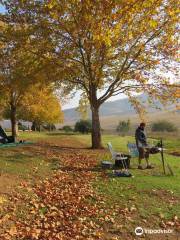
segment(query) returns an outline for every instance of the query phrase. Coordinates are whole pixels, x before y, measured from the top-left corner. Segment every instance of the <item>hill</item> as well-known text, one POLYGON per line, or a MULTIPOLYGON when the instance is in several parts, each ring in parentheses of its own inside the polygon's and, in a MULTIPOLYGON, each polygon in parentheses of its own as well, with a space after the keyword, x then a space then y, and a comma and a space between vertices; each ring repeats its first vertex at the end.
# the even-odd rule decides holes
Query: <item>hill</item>
MULTIPOLYGON (((124 120, 130 118, 132 123, 136 125, 139 121, 139 118, 135 110, 129 101, 127 97, 122 99, 116 100, 117 101, 106 102, 101 106, 100 111, 100 116, 101 124, 102 128, 107 129, 115 129, 117 125, 120 120, 124 120)), ((139 95, 139 100, 144 104, 147 111, 148 112, 147 117, 148 121, 146 122, 151 122, 157 120, 164 119, 169 120, 174 123, 178 126, 178 122, 180 121, 180 111, 176 110, 175 106, 171 104, 167 105, 165 109, 160 103, 156 101, 156 105, 157 106, 153 107, 148 103, 147 97, 145 95, 141 95, 140 97, 139 95)), ((75 107, 70 109, 64 110, 64 115, 65 119, 64 124, 74 125, 75 122, 80 119, 80 116, 75 107)), ((89 118, 91 118, 90 109, 89 110, 89 118)))

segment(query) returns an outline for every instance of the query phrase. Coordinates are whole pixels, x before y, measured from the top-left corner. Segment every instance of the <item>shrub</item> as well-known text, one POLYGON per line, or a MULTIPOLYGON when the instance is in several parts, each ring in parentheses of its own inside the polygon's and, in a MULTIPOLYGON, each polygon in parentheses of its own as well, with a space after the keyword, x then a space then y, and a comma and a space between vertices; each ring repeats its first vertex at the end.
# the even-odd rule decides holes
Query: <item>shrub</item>
POLYGON ((130 120, 126 120, 128 121, 120 121, 116 129, 116 130, 120 135, 120 133, 124 135, 126 133, 130 130, 130 120))
POLYGON ((56 130, 56 126, 53 124, 47 124, 42 126, 45 130, 52 131, 56 130))
POLYGON ((89 120, 81 120, 77 122, 76 122, 74 130, 75 132, 79 132, 85 134, 89 134, 87 133, 91 132, 92 126, 92 122, 89 120))
POLYGON ((24 131, 29 130, 28 127, 27 127, 20 122, 18 122, 18 130, 24 131))
POLYGON ((159 132, 157 131, 161 132, 165 131, 169 132, 173 132, 177 131, 177 130, 176 126, 172 123, 164 120, 156 122, 155 121, 152 125, 151 130, 154 132, 159 132))
POLYGON ((62 130, 66 132, 66 133, 71 132, 73 131, 72 127, 68 125, 64 125, 66 126, 63 126, 62 130))

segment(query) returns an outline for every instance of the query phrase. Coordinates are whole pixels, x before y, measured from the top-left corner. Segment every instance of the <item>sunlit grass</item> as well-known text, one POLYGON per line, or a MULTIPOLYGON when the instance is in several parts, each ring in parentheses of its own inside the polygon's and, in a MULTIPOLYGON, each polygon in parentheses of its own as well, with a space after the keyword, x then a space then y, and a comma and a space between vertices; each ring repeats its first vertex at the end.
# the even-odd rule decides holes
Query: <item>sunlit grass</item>
MULTIPOLYGON (((165 159, 166 163, 169 163, 174 172, 174 176, 169 175, 167 168, 166 177, 163 173, 163 169, 160 154, 150 155, 150 161, 156 168, 149 170, 137 170, 137 158, 132 158, 131 163, 132 168, 130 171, 134 177, 132 178, 113 178, 109 176, 105 181, 100 175, 95 183, 94 181, 94 186, 98 193, 102 194, 107 205, 107 206, 117 204, 123 207, 129 207, 133 205, 137 208, 138 216, 137 222, 141 223, 141 220, 145 218, 162 218, 170 219, 176 215, 180 217, 180 208, 179 204, 180 196, 180 190, 179 186, 180 178, 180 158, 165 153, 165 159)), ((24 147, 17 147, 0 150, 1 156, 0 166, 1 172, 19 176, 24 179, 50 176, 54 167, 53 157, 47 161, 46 157, 44 153, 37 154, 33 146, 24 147)), ((42 132, 38 133, 31 132, 31 133, 26 132, 20 134, 19 138, 27 139, 35 142, 44 141, 53 144, 65 145, 73 149, 74 145, 75 148, 82 147, 89 148, 91 145, 91 135, 69 134, 65 134, 57 132, 53 133, 42 132)), ((111 142, 116 151, 124 152, 128 153, 127 144, 129 142, 134 142, 134 137, 130 136, 120 137, 122 136, 104 135, 102 137, 104 147, 106 148, 108 142, 111 142)), ((167 152, 179 149, 180 147, 179 140, 171 138, 172 139, 165 139, 164 142, 167 152)), ((110 155, 108 151, 97 151, 97 159, 100 165, 101 160, 110 160, 110 155)))

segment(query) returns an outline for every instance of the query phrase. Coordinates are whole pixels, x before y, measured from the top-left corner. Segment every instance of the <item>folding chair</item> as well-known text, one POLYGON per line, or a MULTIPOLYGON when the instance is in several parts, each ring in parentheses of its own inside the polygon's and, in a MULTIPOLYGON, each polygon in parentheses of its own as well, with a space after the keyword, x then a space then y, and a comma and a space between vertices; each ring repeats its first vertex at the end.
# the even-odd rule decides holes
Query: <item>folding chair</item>
POLYGON ((125 160, 127 160, 127 157, 123 157, 122 154, 114 151, 112 146, 111 142, 108 142, 107 145, 109 150, 111 154, 111 158, 112 156, 111 160, 116 161, 118 157, 120 161, 122 161, 123 168, 127 171, 128 171, 128 170, 125 160))
POLYGON ((129 153, 131 156, 132 157, 138 157, 139 155, 139 153, 137 147, 135 143, 128 143, 127 145, 129 153))

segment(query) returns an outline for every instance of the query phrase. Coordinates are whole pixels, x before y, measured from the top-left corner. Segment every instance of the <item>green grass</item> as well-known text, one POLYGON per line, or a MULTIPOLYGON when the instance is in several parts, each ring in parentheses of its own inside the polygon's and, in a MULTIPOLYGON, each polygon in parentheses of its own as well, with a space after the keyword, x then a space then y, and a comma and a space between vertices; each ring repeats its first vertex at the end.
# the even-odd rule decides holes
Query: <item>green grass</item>
POLYGON ((0 165, 1 173, 6 174, 11 174, 19 176, 23 178, 30 178, 38 176, 39 177, 46 175, 48 175, 50 167, 49 168, 49 163, 45 162, 42 156, 34 156, 30 155, 26 152, 25 154, 22 150, 22 152, 17 153, 11 150, 4 149, 0 151, 1 157, 0 165))
POLYGON ((142 221, 142 218, 149 219, 152 223, 152 217, 156 217, 156 223, 158 224, 160 219, 158 218, 161 216, 166 219, 172 219, 175 215, 180 217, 180 208, 179 204, 180 196, 178 186, 179 178, 173 177, 165 177, 143 176, 144 174, 143 172, 141 176, 136 172, 132 171, 135 175, 136 174, 134 178, 113 178, 109 179, 105 182, 101 178, 95 183, 95 187, 97 190, 106 200, 107 207, 110 206, 118 205, 122 208, 129 208, 135 206, 137 210, 137 215, 136 220, 142 221), (175 199, 173 203, 171 205, 171 199, 175 199))
MULTIPOLYGON (((136 220, 140 223, 143 218, 155 219, 154 223, 158 224, 160 216, 166 219, 170 219, 176 215, 180 217, 180 208, 179 204, 180 196, 180 190, 179 186, 180 178, 180 157, 176 157, 165 153, 165 159, 171 166, 176 176, 164 175, 159 153, 151 156, 150 160, 155 166, 155 168, 151 170, 137 170, 137 159, 132 159, 132 166, 134 168, 130 170, 134 177, 135 178, 114 178, 108 177, 105 181, 100 174, 94 186, 98 193, 102 194, 107 206, 113 206, 117 204, 123 207, 130 207, 134 205, 137 210, 136 220)), ((37 155, 32 146, 26 147, 17 147, 9 149, 0 149, 1 158, 0 165, 1 171, 10 174, 20 175, 24 178, 34 176, 42 177, 50 175, 53 167, 56 163, 51 158, 51 161, 47 160, 43 152, 37 155)), ((71 143, 75 142, 77 147, 90 147, 91 143, 91 135, 86 135, 72 134, 65 135, 61 133, 43 133, 21 133, 20 138, 27 139, 33 141, 47 141, 56 144, 63 144, 66 142, 67 146, 74 147, 71 143)), ((128 136, 123 137, 110 135, 104 135, 102 138, 104 147, 106 147, 108 142, 111 142, 115 150, 124 152, 128 152, 127 147, 127 142, 134 142, 134 137, 128 136)), ((180 151, 180 140, 171 138, 172 139, 164 139, 165 146, 169 152, 177 150, 180 151)), ((97 152, 97 158, 99 162, 105 159, 110 161, 110 154, 107 152, 97 152)))
MULTIPOLYGON (((21 132, 19 138, 22 139, 34 140, 35 141, 40 139, 44 140, 51 139, 55 138, 53 139, 68 137, 74 139, 76 139, 87 144, 89 148, 91 144, 91 136, 90 134, 86 135, 82 135, 75 133, 68 133, 66 134, 62 132, 40 132, 42 133, 36 132, 21 132)), ((162 138, 165 148, 169 151, 180 151, 180 140, 179 136, 176 136, 176 134, 170 136, 166 134, 162 133, 161 135, 157 134, 157 135, 150 136, 149 140, 150 144, 158 142, 158 140, 162 138)), ((134 137, 135 136, 124 136, 124 137, 116 135, 102 135, 102 140, 104 147, 106 147, 108 142, 110 141, 115 149, 118 150, 126 151, 127 153, 127 142, 135 142, 134 137)))
MULTIPOLYGON (((106 182, 101 178, 95 183, 95 187, 99 193, 103 194, 106 200, 107 206, 111 206, 117 204, 123 207, 127 207, 131 206, 135 204, 136 208, 138 209, 139 219, 146 218, 154 216, 155 221, 158 225, 159 221, 155 218, 161 217, 166 219, 170 219, 177 214, 180 218, 180 208, 179 204, 180 198, 180 190, 179 186, 180 178, 180 158, 165 153, 165 159, 166 163, 169 163, 174 172, 175 176, 170 176, 168 171, 166 168, 167 174, 165 177, 163 174, 163 167, 162 167, 160 154, 150 155, 150 162, 156 167, 151 170, 142 170, 142 171, 135 169, 130 170, 134 177, 135 178, 108 178, 106 182), (173 198, 177 200, 172 201, 173 198)), ((104 135, 102 139, 104 147, 106 147, 107 143, 111 142, 115 150, 125 152, 127 152, 127 142, 134 142, 134 137, 128 136, 123 137, 110 135, 104 135)), ((175 151, 180 150, 180 140, 171 138, 172 139, 164 139, 165 148, 167 148, 167 152, 175 151)), ((74 138, 85 143, 89 146, 91 141, 90 135, 75 135, 74 138)), ((134 168, 137 167, 137 158, 132 159, 132 165, 134 168)), ((106 160, 110 160, 110 155, 107 154, 102 157, 106 156, 106 160)))
MULTIPOLYGON (((130 142, 135 142, 135 140, 133 136, 123 136, 125 137, 114 135, 103 135, 102 138, 103 146, 106 147, 108 142, 111 142, 115 150, 127 152, 127 143, 130 142)), ((166 138, 164 135, 163 139, 162 137, 164 146, 167 150, 166 150, 167 152, 180 151, 180 138, 175 136, 170 138, 167 136, 166 138)), ((86 143, 89 147, 91 144, 91 136, 89 135, 72 135, 72 137, 77 139, 83 142, 87 142, 86 143)), ((160 137, 158 138, 149 138, 149 143, 151 144, 155 144, 158 142, 159 142, 160 137)))
MULTIPOLYGON (((138 181, 141 181, 141 176, 143 179, 142 184, 148 185, 152 186, 157 184, 162 187, 163 186, 167 187, 169 185, 173 188, 175 179, 180 176, 179 161, 179 157, 171 156, 173 155, 166 154, 165 157, 166 160, 171 166, 174 169, 176 176, 175 178, 171 177, 163 178, 162 182, 160 181, 161 177, 156 176, 153 176, 151 183, 148 178, 149 178, 149 175, 145 176, 142 175, 143 172, 134 170, 135 171, 135 175, 139 176, 138 181), (146 180, 147 177, 147 182, 146 180)), ((77 134, 73 135, 64 135, 60 133, 49 133, 44 132, 40 133, 24 133, 22 134, 23 138, 27 138, 31 140, 35 140, 42 139, 46 140, 49 139, 53 139, 51 140, 57 139, 61 140, 66 139, 66 140, 71 139, 79 142, 85 144, 85 146, 90 147, 91 140, 91 136, 89 135, 81 135, 77 134)), ((102 138, 103 143, 104 147, 106 147, 108 142, 112 142, 113 148, 117 151, 128 152, 127 145, 128 142, 134 142, 134 137, 130 136, 120 137, 121 136, 108 135, 104 135, 102 138)), ((154 175, 162 172, 162 166, 160 160, 160 154, 155 154, 157 155, 151 155, 150 159, 151 159, 152 163, 158 165, 158 172, 156 172, 156 169, 151 172, 155 171, 154 175)), ((180 142, 175 139, 176 140, 170 139, 172 140, 164 140, 165 148, 167 148, 167 150, 172 149, 174 145, 179 151, 180 149, 180 142)), ((137 163, 137 159, 133 159, 132 161, 136 163, 137 163)), ((180 180, 179 177, 178 180, 180 180)))

